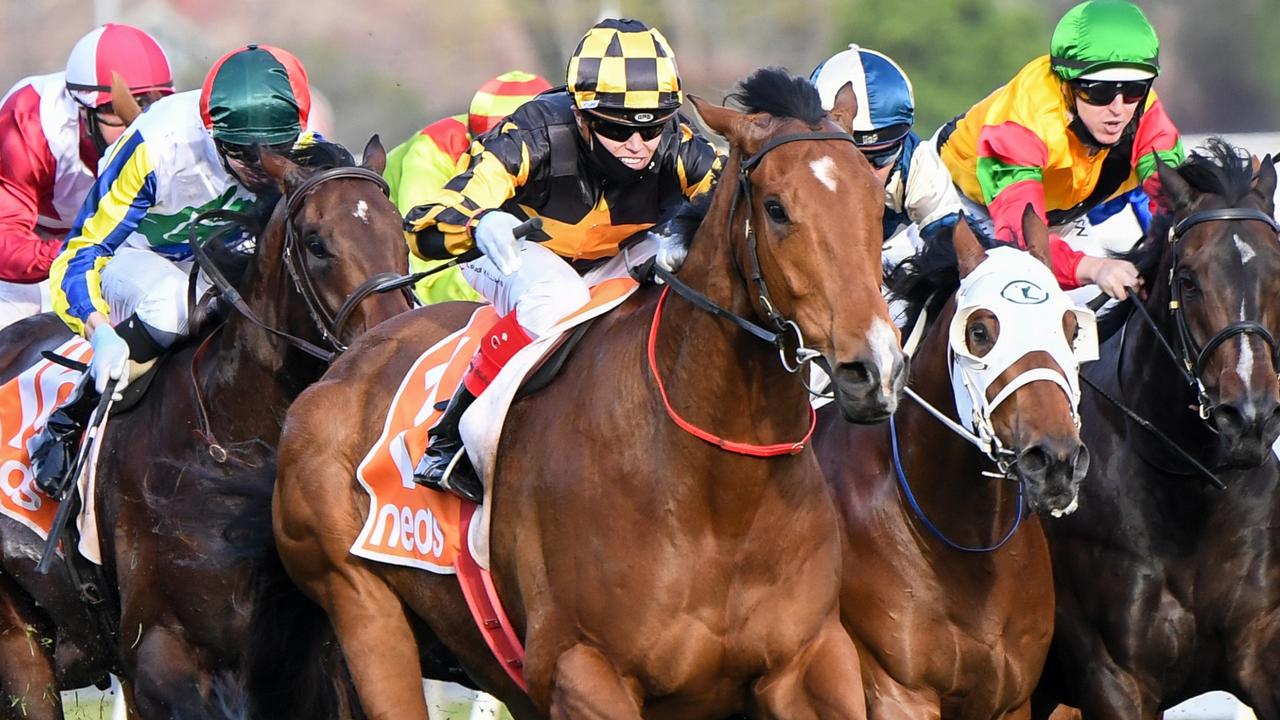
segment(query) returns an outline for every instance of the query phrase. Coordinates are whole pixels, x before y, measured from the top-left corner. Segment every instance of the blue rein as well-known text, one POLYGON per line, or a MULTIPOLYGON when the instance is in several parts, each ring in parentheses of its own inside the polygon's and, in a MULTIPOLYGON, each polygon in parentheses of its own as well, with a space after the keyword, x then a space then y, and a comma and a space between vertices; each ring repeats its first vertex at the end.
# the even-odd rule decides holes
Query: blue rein
POLYGON ((959 544, 946 537, 924 512, 911 489, 901 462, 895 417, 891 416, 889 420, 893 461, 899 484, 913 512, 922 525, 937 539, 954 550, 971 553, 988 553, 998 550, 1010 540, 1019 528, 1024 516, 1023 489, 1022 481, 1018 481, 1017 504, 1017 513, 1012 526, 1002 539, 990 547, 971 547, 959 544))

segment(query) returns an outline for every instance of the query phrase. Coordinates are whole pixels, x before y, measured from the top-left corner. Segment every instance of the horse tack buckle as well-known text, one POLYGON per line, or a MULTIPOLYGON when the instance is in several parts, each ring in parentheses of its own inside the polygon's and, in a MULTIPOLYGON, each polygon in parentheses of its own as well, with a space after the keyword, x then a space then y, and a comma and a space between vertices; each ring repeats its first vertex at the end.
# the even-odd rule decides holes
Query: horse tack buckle
POLYGON ((782 320, 782 331, 779 335, 778 351, 781 364, 788 373, 795 374, 801 371, 805 365, 821 357, 821 353, 805 345, 805 341, 800 328, 792 319, 782 320), (796 346, 793 357, 789 362, 785 337, 789 329, 796 339, 796 346))

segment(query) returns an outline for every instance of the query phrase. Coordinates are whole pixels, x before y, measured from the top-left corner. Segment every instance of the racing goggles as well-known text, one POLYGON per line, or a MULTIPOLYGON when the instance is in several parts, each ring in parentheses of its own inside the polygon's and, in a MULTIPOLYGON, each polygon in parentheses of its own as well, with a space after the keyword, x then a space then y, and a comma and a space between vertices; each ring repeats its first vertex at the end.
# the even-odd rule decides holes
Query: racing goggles
POLYGON ((1076 97, 1088 104, 1096 106, 1103 106, 1110 105, 1117 96, 1122 96, 1125 104, 1137 103, 1145 97, 1151 89, 1152 83, 1151 78, 1146 80, 1120 81, 1090 80, 1076 80, 1069 83, 1076 97))
POLYGON ((271 145, 262 146, 256 145, 239 145, 217 141, 217 149, 226 160, 248 165, 257 165, 260 160, 259 148, 263 147, 278 155, 287 156, 293 148, 293 141, 271 145))
POLYGON ((870 148, 860 147, 859 149, 867 160, 877 169, 882 169, 891 165, 897 160, 901 152, 903 145, 902 141, 898 141, 883 147, 878 147, 870 148))
POLYGON ((630 125, 608 121, 595 117, 588 119, 588 124, 591 130, 602 137, 617 142, 625 142, 630 139, 633 134, 639 134, 641 139, 645 141, 650 141, 660 136, 667 124, 666 120, 655 124, 645 125, 630 125))

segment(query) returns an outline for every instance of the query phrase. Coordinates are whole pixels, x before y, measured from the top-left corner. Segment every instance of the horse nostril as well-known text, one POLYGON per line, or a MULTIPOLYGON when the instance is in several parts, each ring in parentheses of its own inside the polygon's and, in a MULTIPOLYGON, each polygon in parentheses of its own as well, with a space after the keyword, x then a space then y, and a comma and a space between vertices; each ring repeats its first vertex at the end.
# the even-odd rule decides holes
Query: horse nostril
POLYGON ((845 382, 857 388, 864 388, 878 384, 878 372, 873 364, 865 361, 855 361, 843 364, 842 368, 845 372, 845 382))
POLYGON ((1037 445, 1026 449, 1018 458, 1018 466, 1026 475, 1036 476, 1046 474, 1050 461, 1049 455, 1041 446, 1037 445))
POLYGON ((1219 432, 1237 435, 1242 432, 1245 426, 1245 419, 1241 411, 1232 404, 1224 403, 1215 407, 1211 414, 1212 422, 1219 432))

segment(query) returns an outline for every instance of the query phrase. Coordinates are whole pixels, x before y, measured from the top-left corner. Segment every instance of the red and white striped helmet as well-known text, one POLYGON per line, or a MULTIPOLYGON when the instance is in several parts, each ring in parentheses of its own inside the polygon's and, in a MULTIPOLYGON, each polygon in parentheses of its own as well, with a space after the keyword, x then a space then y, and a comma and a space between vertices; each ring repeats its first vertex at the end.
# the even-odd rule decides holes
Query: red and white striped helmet
POLYGON ((78 41, 72 50, 66 67, 66 83, 68 90, 79 103, 93 109, 111 102, 111 71, 121 74, 133 95, 155 92, 165 95, 173 93, 172 71, 166 54, 154 38, 144 31, 129 25, 109 23, 93 30, 78 41))

